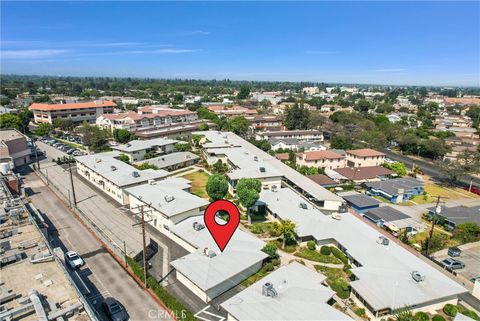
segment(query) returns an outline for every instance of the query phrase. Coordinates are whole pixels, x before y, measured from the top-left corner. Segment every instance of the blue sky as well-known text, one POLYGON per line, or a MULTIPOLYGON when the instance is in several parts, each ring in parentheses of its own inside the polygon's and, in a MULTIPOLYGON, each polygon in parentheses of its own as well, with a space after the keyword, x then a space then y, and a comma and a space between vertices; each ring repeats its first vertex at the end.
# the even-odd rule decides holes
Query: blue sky
POLYGON ((53 2, 9 2, 1 1, 1 73, 86 76, 103 76, 210 79, 311 81, 413 85, 480 86, 480 2, 286 2, 53 2))

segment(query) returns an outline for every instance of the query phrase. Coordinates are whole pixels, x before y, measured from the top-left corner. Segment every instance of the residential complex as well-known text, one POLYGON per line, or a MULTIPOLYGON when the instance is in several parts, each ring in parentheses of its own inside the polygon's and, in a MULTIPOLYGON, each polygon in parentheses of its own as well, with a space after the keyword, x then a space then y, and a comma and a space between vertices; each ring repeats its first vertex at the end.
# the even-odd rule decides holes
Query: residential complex
POLYGON ((278 139, 283 139, 294 138, 299 140, 312 141, 323 141, 323 135, 320 131, 316 130, 289 130, 291 131, 285 130, 287 131, 274 131, 260 132, 256 134, 256 138, 259 139, 268 140, 273 138, 278 139))
POLYGON ((385 162, 385 154, 381 152, 371 149, 358 149, 354 150, 346 150, 346 166, 351 167, 379 166, 385 162))
POLYGON ((240 106, 231 106, 231 107, 224 105, 210 105, 207 109, 219 116, 227 116, 225 117, 234 116, 241 116, 254 115, 258 113, 255 109, 251 109, 240 106))
POLYGON ((125 144, 113 146, 111 148, 128 156, 130 161, 131 162, 135 162, 140 161, 145 159, 145 156, 152 158, 162 154, 166 154, 170 153, 174 151, 174 145, 179 142, 177 140, 162 138, 156 138, 158 139, 142 140, 133 140, 125 144))
POLYGON ((77 124, 84 123, 94 124, 98 118, 105 114, 111 114, 116 104, 111 101, 94 101, 92 102, 85 102, 58 104, 35 103, 31 104, 29 108, 34 113, 34 122, 39 123, 48 123, 52 124, 55 119, 68 119, 77 124))
POLYGON ((313 166, 319 168, 331 169, 342 168, 345 166, 345 156, 334 152, 330 150, 323 150, 321 151, 310 151, 301 153, 297 153, 296 158, 296 164, 303 166, 313 166))

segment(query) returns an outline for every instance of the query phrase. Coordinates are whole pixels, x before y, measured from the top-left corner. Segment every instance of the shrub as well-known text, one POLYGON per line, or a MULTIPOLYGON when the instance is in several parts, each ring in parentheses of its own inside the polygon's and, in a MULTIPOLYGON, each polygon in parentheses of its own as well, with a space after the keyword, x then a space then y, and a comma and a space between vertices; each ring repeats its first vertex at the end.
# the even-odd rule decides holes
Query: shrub
POLYGON ((456 306, 452 304, 446 304, 443 308, 443 312, 447 315, 453 317, 458 313, 458 310, 456 306))
POLYGON ((269 242, 263 247, 262 251, 269 255, 271 259, 272 258, 277 258, 278 256, 277 251, 277 247, 274 242, 269 242))
POLYGON ((259 234, 263 233, 263 231, 262 227, 258 224, 253 224, 250 228, 251 232, 255 234, 259 234))
POLYGON ((429 321, 430 318, 429 317, 427 313, 423 312, 420 311, 415 314, 415 317, 416 321, 429 321))
POLYGON ((462 314, 475 320, 479 320, 479 318, 478 316, 475 312, 471 310, 466 309, 460 313, 462 313, 462 314))
POLYGON ((336 257, 341 260, 343 264, 348 264, 348 257, 340 250, 336 247, 332 246, 330 248, 332 254, 336 257))
POLYGON ((440 315, 436 314, 438 315, 433 316, 432 321, 446 321, 444 317, 440 315))
POLYGON ((327 256, 331 254, 332 253, 330 247, 328 246, 322 246, 320 250, 320 253, 323 255, 327 255, 327 256))
POLYGON ((307 244, 307 248, 310 250, 314 250, 316 249, 316 245, 315 241, 308 241, 307 244))
POLYGON ((366 312, 364 308, 359 308, 355 309, 355 314, 359 316, 363 316, 367 313, 366 312))

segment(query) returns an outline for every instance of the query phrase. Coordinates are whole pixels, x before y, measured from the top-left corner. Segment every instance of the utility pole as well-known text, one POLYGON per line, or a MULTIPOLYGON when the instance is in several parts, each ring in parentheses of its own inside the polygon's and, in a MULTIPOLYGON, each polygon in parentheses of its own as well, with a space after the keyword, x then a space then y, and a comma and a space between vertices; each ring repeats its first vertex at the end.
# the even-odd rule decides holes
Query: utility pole
POLYGON ((38 158, 37 151, 37 147, 35 143, 35 142, 32 141, 35 155, 36 162, 38 171, 40 171, 40 164, 38 158))
POLYGON ((77 204, 76 198, 74 186, 73 179, 71 164, 70 162, 69 164, 69 173, 71 185, 72 192, 73 198, 73 202, 75 208, 77 204))
POLYGON ((146 221, 145 220, 144 214, 145 215, 144 205, 142 204, 135 208, 140 208, 141 219, 140 223, 133 224, 132 226, 136 226, 141 225, 142 233, 142 237, 143 249, 142 254, 143 264, 143 268, 144 284, 146 288, 147 286, 147 257, 146 259, 147 254, 146 237, 145 224, 146 222, 150 222, 152 220, 146 221))
POLYGON ((425 253, 426 257, 429 257, 429 251, 431 242, 433 235, 435 225, 438 214, 440 214, 441 210, 440 203, 440 196, 437 196, 437 200, 436 204, 435 211, 432 216, 432 222, 428 240, 427 241, 425 253))
POLYGON ((126 269, 128 266, 127 256, 126 247, 126 243, 127 242, 123 241, 124 254, 125 264, 126 269))

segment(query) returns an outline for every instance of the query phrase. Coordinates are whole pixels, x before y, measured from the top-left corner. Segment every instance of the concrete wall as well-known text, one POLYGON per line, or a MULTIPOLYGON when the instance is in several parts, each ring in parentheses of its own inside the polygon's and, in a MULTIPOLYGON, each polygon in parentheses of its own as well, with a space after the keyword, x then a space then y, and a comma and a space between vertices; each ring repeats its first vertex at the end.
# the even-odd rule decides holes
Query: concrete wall
POLYGON ((176 276, 177 280, 181 282, 184 285, 191 291, 201 299, 205 302, 209 301, 207 294, 193 283, 187 277, 181 273, 177 271, 176 272, 176 276))

